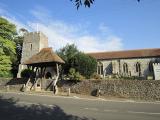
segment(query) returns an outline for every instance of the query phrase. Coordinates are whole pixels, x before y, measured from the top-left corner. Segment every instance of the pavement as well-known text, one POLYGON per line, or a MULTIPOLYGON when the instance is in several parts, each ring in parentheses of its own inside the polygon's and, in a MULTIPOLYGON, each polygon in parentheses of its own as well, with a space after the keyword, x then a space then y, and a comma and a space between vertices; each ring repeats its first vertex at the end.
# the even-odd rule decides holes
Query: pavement
POLYGON ((83 97, 77 96, 54 96, 49 93, 44 94, 30 93, 5 92, 0 91, 0 120, 38 120, 73 120, 160 120, 160 102, 147 102, 141 101, 110 99, 97 98, 93 97, 88 98, 87 96, 81 96, 83 97))

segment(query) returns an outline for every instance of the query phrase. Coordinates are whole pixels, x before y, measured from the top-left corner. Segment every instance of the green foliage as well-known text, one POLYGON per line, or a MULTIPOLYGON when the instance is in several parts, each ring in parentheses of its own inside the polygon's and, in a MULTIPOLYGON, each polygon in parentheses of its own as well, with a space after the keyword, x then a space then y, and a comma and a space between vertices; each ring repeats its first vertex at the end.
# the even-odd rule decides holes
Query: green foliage
POLYGON ((63 64, 64 73, 67 74, 69 73, 70 68, 74 68, 76 72, 77 70, 81 75, 87 77, 85 78, 90 78, 90 77, 96 70, 97 65, 97 61, 93 58, 79 51, 75 45, 73 44, 69 45, 67 44, 66 46, 61 49, 57 51, 57 53, 65 62, 64 66, 63 64))
POLYGON ((9 71, 4 71, 0 72, 0 77, 7 78, 12 78, 13 76, 13 74, 9 71))
POLYGON ((19 30, 20 35, 19 35, 14 38, 14 42, 16 43, 16 47, 17 61, 19 65, 20 63, 21 57, 22 47, 24 38, 24 34, 28 33, 28 31, 26 29, 22 28, 19 30))
POLYGON ((0 49, 0 54, 4 54, 8 56, 15 55, 16 54, 15 50, 16 46, 15 47, 15 42, 11 41, 7 39, 4 39, 4 38, 0 36, 0 45, 1 51, 0 49))
POLYGON ((75 72, 77 71, 73 68, 70 68, 68 76, 70 79, 71 80, 83 80, 84 78, 82 75, 81 76, 79 72, 75 72))
POLYGON ((1 53, 0 58, 0 77, 11 77, 12 76, 10 71, 12 68, 12 66, 11 68, 12 64, 9 56, 3 55, 1 53))
POLYGON ((95 59, 92 57, 85 54, 81 52, 79 52, 79 53, 75 55, 75 67, 77 71, 78 71, 87 78, 90 78, 93 73, 96 72, 97 67, 97 63, 96 59, 95 59))
POLYGON ((16 26, 13 24, 9 22, 9 21, 2 17, 0 17, 0 36, 5 39, 12 40, 13 40, 16 34, 17 34, 16 30, 16 26))
POLYGON ((24 69, 23 71, 22 69, 21 76, 23 78, 29 78, 32 73, 32 70, 28 69, 24 69))
POLYGON ((8 21, 8 20, 2 17, 0 17, 0 64, 1 62, 0 74, 3 75, 5 73, 9 73, 10 75, 10 71, 16 76, 18 69, 18 65, 20 64, 22 48, 23 39, 23 35, 28 32, 26 29, 22 28, 20 30, 21 35, 17 35, 17 33, 16 26, 8 21), (8 63, 4 63, 5 60, 8 63), (4 68, 5 68, 7 69, 4 70, 4 68), (3 72, 2 70, 3 69, 3 72))
POLYGON ((144 80, 144 78, 143 77, 135 76, 126 76, 115 74, 111 74, 113 75, 109 75, 104 78, 107 80, 144 80))
POLYGON ((75 78, 75 74, 76 72, 74 68, 70 68, 69 73, 68 75, 71 80, 73 80, 75 78))
POLYGON ((14 62, 15 64, 17 60, 16 53, 16 44, 14 40, 17 34, 16 31, 16 26, 4 18, 0 17, 0 75, 3 76, 10 76, 13 64, 14 62))
MULTIPOLYGON (((88 7, 92 6, 90 5, 93 4, 94 0, 84 0, 84 3, 83 3, 85 6, 86 7, 87 6, 88 7)), ((75 4, 77 8, 77 11, 81 5, 82 5, 82 0, 75 0, 75 4)), ((72 1, 74 0, 70 0, 72 1)))
POLYGON ((98 80, 102 79, 100 75, 96 73, 93 73, 91 77, 92 78, 98 80))
POLYGON ((28 31, 26 29, 22 28, 19 30, 20 35, 16 36, 14 39, 14 41, 16 45, 16 57, 14 58, 16 58, 13 62, 12 67, 12 71, 15 76, 15 78, 18 71, 18 69, 21 59, 22 47, 24 38, 24 34, 28 33, 28 31))
POLYGON ((67 74, 69 73, 69 69, 72 68, 74 68, 74 59, 75 55, 79 52, 77 48, 74 44, 69 45, 68 43, 66 46, 58 50, 57 53, 65 62, 66 63, 62 66, 64 70, 64 73, 67 74))

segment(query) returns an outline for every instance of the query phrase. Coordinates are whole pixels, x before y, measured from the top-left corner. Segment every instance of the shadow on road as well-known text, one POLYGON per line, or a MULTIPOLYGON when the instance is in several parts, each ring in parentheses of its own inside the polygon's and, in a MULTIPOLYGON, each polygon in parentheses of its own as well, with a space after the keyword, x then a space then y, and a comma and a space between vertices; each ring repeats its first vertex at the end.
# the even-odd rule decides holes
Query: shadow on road
POLYGON ((58 106, 54 105, 56 106, 49 107, 42 105, 33 105, 35 104, 29 105, 17 105, 18 100, 12 99, 14 98, 4 99, 1 95, 0 98, 0 120, 95 120, 94 118, 90 119, 85 117, 81 117, 72 115, 66 114, 63 109, 62 109, 58 106))

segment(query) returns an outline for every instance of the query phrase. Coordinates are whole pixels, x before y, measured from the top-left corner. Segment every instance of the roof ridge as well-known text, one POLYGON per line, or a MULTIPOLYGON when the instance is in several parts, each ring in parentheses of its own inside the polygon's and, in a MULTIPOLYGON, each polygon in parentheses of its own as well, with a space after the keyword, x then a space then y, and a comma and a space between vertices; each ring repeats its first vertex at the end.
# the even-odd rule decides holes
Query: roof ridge
POLYGON ((149 50, 160 50, 160 48, 145 48, 143 49, 137 49, 123 50, 119 50, 111 51, 107 51, 93 52, 88 52, 85 54, 92 54, 103 53, 107 53, 120 52, 125 52, 136 51, 140 51, 144 50, 142 51, 149 50))
POLYGON ((52 50, 52 47, 46 47, 48 48, 43 48, 39 51, 46 50, 52 50))

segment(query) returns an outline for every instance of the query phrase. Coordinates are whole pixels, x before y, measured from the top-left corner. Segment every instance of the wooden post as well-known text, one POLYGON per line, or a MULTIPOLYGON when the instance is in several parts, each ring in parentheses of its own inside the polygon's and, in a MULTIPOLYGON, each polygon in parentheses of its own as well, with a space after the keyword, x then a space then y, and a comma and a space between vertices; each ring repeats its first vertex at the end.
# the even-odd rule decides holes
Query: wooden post
POLYGON ((56 67, 57 71, 55 72, 57 72, 57 76, 53 83, 53 90, 54 94, 57 94, 58 93, 58 89, 56 85, 59 77, 59 67, 57 63, 56 62, 56 67))
POLYGON ((35 80, 32 86, 34 90, 35 92, 36 90, 37 84, 36 83, 37 79, 37 75, 38 67, 35 67, 36 71, 35 69, 35 80))
POLYGON ((42 85, 43 73, 43 68, 45 67, 41 67, 41 73, 40 86, 40 91, 42 87, 42 85))
POLYGON ((67 95, 70 96, 70 88, 68 88, 68 92, 67 95))
POLYGON ((101 91, 99 87, 97 90, 97 95, 95 96, 100 97, 101 93, 101 91))
POLYGON ((56 62, 57 72, 57 76, 59 76, 59 67, 57 63, 56 62))
POLYGON ((46 67, 44 67, 42 75, 43 79, 45 76, 46 67))
POLYGON ((26 92, 26 88, 24 83, 23 85, 22 90, 22 92, 26 92))
POLYGON ((10 89, 8 84, 6 87, 6 88, 7 93, 10 89))

